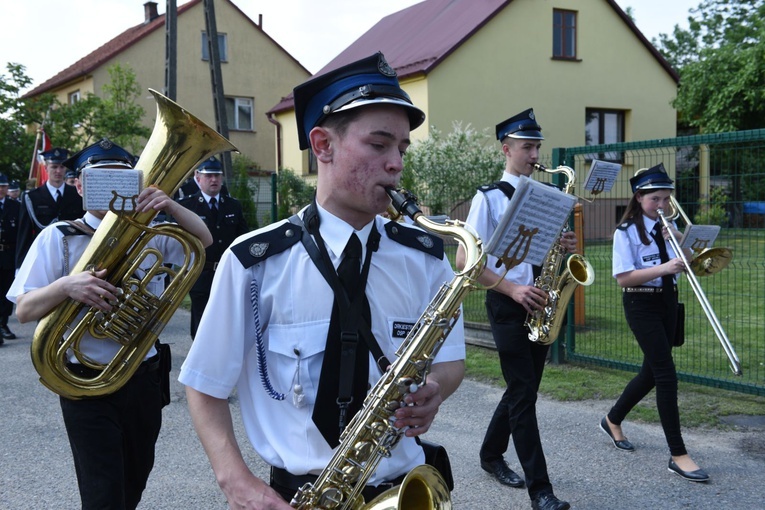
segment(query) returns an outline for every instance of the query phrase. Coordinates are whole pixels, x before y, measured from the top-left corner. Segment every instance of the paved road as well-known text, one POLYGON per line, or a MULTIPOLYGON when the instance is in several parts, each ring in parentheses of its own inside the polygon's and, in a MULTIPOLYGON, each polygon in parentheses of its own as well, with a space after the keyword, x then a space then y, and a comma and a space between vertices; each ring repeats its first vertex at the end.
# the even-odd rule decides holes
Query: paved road
MULTIPOLYGON (((699 430, 685 431, 686 442, 695 459, 712 475, 709 484, 693 484, 667 472, 668 452, 659 425, 626 423, 625 428, 637 451, 633 454, 617 451, 596 426, 610 403, 598 401, 563 403, 542 399, 537 407, 551 478, 558 496, 571 502, 574 509, 652 509, 679 508, 707 510, 765 508, 765 436, 762 430, 750 429, 722 433, 699 430)), ((79 500, 70 452, 58 405, 58 398, 39 383, 28 355, 34 326, 18 324, 12 318, 10 326, 19 337, 0 348, 0 510, 77 509, 79 500)), ((157 445, 157 458, 140 509, 223 509, 227 507, 188 416, 183 387, 176 381, 177 373, 191 342, 188 336, 188 313, 180 310, 162 335, 173 348, 173 401, 163 412, 164 425, 157 445)), ((477 453, 486 423, 501 395, 501 390, 468 380, 443 407, 430 438, 447 446, 452 460, 456 483, 452 498, 455 509, 530 509, 525 490, 501 487, 478 468, 477 453)), ((237 432, 249 464, 257 475, 266 476, 267 469, 250 448, 236 415, 237 432)), ((519 468, 514 452, 506 456, 513 468, 519 468)))

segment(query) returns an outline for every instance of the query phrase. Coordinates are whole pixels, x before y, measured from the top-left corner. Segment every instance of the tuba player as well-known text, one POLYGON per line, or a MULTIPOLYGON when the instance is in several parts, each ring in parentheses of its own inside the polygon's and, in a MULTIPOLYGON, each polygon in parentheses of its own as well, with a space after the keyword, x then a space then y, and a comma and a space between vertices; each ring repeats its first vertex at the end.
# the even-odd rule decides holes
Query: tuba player
MULTIPOLYGON (((153 346, 130 380, 116 392, 105 396, 76 400, 60 397, 60 404, 73 456, 83 510, 110 508, 136 509, 153 466, 155 444, 160 430, 162 402, 158 352, 153 346)), ((110 311, 118 289, 106 280, 107 270, 70 274, 68 269, 75 266, 108 211, 88 210, 79 220, 56 222, 45 228, 34 240, 7 295, 17 306, 16 311, 19 321, 23 323, 40 319, 65 300, 73 300, 104 311, 110 311)), ((77 174, 76 189, 82 196, 81 172, 86 169, 127 169, 133 166, 133 156, 105 138, 65 160, 64 165, 77 174)), ((178 224, 200 239, 205 246, 211 244, 212 236, 200 218, 175 202, 159 189, 150 187, 141 191, 136 202, 136 212, 164 211, 174 216, 178 224)), ((114 341, 94 338, 86 334, 79 345, 84 355, 100 363, 108 363, 119 348, 114 341)), ((147 245, 163 254, 165 262, 182 264, 185 257, 180 243, 166 236, 155 236, 147 245)), ((70 354, 67 369, 83 377, 94 378, 99 372, 80 363, 77 358, 70 354)), ((150 292, 162 294, 163 282, 151 282, 150 292)))

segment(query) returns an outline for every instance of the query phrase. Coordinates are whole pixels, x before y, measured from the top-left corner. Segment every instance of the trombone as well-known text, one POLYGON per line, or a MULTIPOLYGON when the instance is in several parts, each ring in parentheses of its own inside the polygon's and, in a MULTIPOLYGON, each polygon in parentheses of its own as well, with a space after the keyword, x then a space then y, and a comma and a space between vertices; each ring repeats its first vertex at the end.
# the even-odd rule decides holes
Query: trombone
POLYGON ((742 375, 740 362, 728 338, 703 291, 694 272, 678 242, 671 230, 669 222, 665 216, 662 209, 658 209, 658 213, 663 225, 667 230, 669 234, 669 241, 673 250, 682 260, 686 270, 685 274, 690 284, 692 289, 724 350, 728 358, 731 370, 738 376, 742 375))
MULTIPOLYGON (((728 248, 720 247, 697 249, 693 247, 693 258, 690 263, 690 271, 696 276, 700 277, 712 275, 726 268, 732 260, 733 256, 732 250, 728 248)), ((671 221, 681 216, 687 227, 693 224, 673 195, 670 195, 670 203, 672 211, 668 219, 671 221)))

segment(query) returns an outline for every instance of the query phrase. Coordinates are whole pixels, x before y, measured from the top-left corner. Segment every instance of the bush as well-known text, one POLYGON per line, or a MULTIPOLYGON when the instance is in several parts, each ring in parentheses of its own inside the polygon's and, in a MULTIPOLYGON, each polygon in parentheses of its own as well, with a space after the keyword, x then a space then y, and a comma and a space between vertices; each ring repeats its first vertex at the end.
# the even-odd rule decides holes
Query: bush
POLYGON ((278 178, 277 191, 278 195, 277 220, 285 219, 297 212, 298 209, 308 204, 313 200, 316 190, 315 186, 307 182, 290 169, 281 169, 278 174, 278 178))
POLYGON ((706 225, 714 225, 727 226, 729 220, 725 205, 728 199, 726 192, 722 187, 716 186, 711 189, 709 199, 701 199, 699 203, 700 207, 699 211, 694 217, 694 223, 706 225))

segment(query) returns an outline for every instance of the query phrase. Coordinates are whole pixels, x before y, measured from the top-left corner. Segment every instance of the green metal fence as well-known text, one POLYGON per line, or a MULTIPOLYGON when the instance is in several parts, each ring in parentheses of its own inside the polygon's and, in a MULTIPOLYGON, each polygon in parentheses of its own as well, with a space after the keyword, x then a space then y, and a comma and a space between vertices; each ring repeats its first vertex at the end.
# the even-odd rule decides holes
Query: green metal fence
MULTIPOLYGON (((693 224, 720 224, 722 228, 714 246, 731 248, 734 258, 727 268, 713 275, 698 278, 702 291, 741 361, 743 376, 734 376, 721 344, 685 276, 679 279, 680 300, 686 304, 686 344, 673 352, 680 380, 765 396, 765 175, 761 163, 765 157, 765 129, 750 131, 628 143, 558 149, 553 154, 553 166, 561 164, 574 168, 582 181, 589 170, 592 158, 615 160, 623 164, 619 179, 611 191, 595 198, 592 204, 582 200, 586 256, 596 271, 596 282, 584 290, 584 298, 578 302, 583 319, 576 323, 573 311, 569 313, 569 326, 565 341, 565 352, 568 359, 634 371, 638 370, 642 355, 624 319, 620 290, 611 275, 611 240, 613 231, 631 195, 628 180, 638 168, 651 167, 661 162, 676 173, 676 198, 693 224)), ((585 198, 589 198, 580 185, 577 191, 585 198)), ((683 231, 684 223, 681 218, 678 222, 683 231)))

